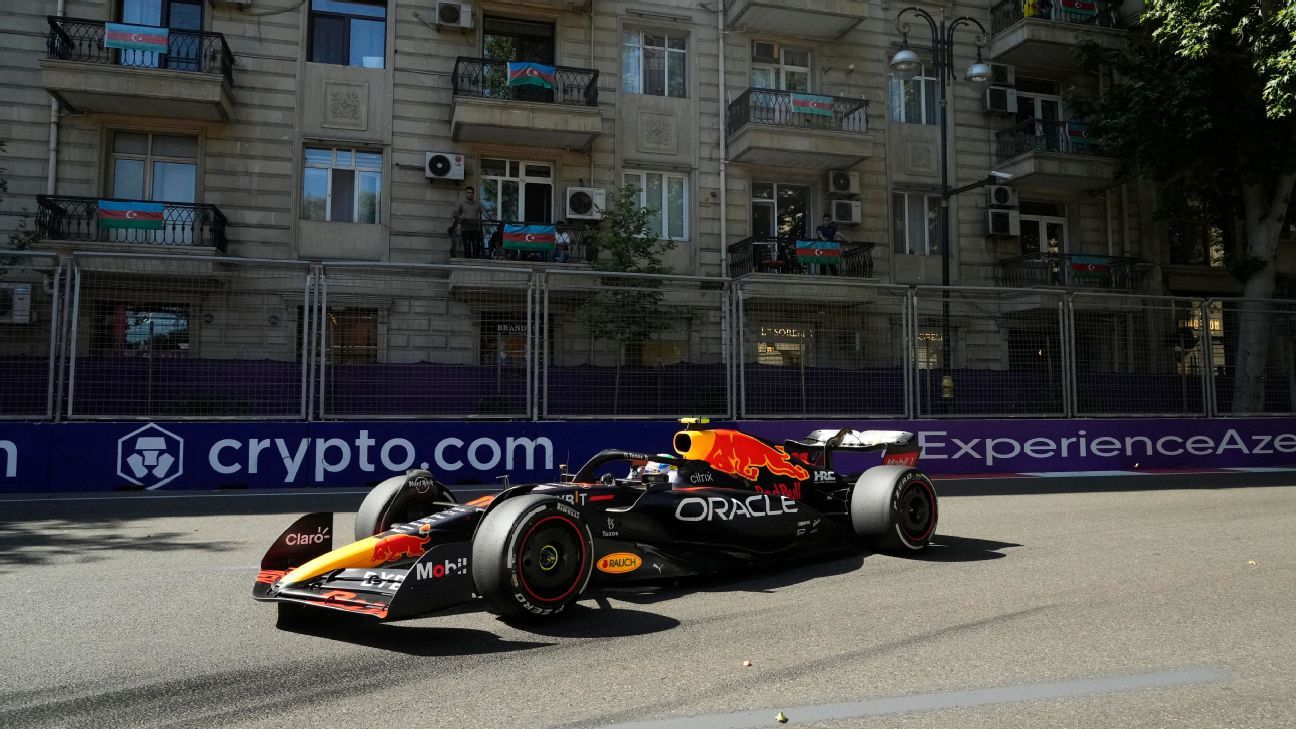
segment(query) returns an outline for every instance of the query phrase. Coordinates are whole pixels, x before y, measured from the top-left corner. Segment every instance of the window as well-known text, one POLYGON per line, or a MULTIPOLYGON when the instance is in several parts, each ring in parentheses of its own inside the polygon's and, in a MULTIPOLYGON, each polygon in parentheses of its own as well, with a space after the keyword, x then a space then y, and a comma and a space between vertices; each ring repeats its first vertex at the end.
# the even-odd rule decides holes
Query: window
POLYGON ((623 37, 622 74, 622 88, 628 93, 685 98, 687 94, 686 79, 686 35, 677 33, 626 30, 623 37))
POLYGON ((920 255, 940 255, 940 196, 915 192, 894 192, 892 203, 893 227, 893 242, 896 253, 920 255))
POLYGON ((97 354, 106 355, 157 357, 165 356, 180 357, 189 353, 189 309, 185 306, 119 303, 100 303, 95 309, 95 320, 91 336, 92 348, 97 354))
POLYGON ((483 217, 488 220, 517 221, 532 223, 553 223, 553 168, 549 163, 491 158, 482 158, 479 181, 479 196, 483 209, 483 217))
POLYGON ((1020 205, 1021 241, 1021 251, 1023 255, 1042 253, 1055 255, 1068 252, 1069 248, 1067 239, 1066 212, 1064 204, 1032 201, 1022 201, 1020 205))
POLYGON ((311 0, 309 60, 314 62, 382 69, 385 63, 386 5, 385 0, 311 0))
POLYGON ((758 364, 781 366, 800 366, 808 363, 804 361, 807 348, 807 339, 814 336, 814 330, 797 326, 761 326, 756 344, 756 360, 758 364))
POLYGON ((302 204, 302 219, 338 222, 378 223, 382 172, 382 153, 348 149, 307 147, 305 153, 304 182, 302 204))
POLYGON ((183 31, 201 31, 203 26, 203 3, 199 0, 121 0, 120 22, 128 24, 165 27, 173 31, 182 31, 169 36, 167 53, 163 54, 152 51, 133 49, 122 49, 119 53, 119 63, 126 66, 159 67, 181 70, 195 71, 200 70, 199 46, 196 35, 183 31))
POLYGON ((919 330, 916 343, 916 362, 919 370, 938 370, 942 368, 941 362, 943 357, 943 336, 940 328, 924 328, 919 330))
POLYGON ((196 198, 196 178, 198 142, 197 138, 143 133, 119 132, 113 134, 112 155, 110 162, 111 187, 110 195, 122 199, 194 203, 196 198))
POLYGON ((341 364, 366 364, 378 362, 379 316, 378 311, 373 309, 347 308, 335 308, 329 308, 327 316, 326 339, 326 362, 341 364))
POLYGON ((661 239, 680 240, 688 240, 687 219, 688 202, 687 193, 687 178, 682 175, 667 173, 628 171, 623 176, 624 183, 635 185, 639 192, 641 206, 650 211, 650 221, 654 230, 661 239))
POLYGON ((924 65, 919 74, 912 79, 904 81, 893 75, 890 84, 891 108, 891 121, 899 123, 924 124, 938 124, 940 111, 938 103, 938 78, 928 66, 924 65))
POLYGON ((810 50, 781 47, 774 43, 757 41, 753 45, 751 84, 752 88, 771 89, 798 92, 808 92, 810 88, 810 50))

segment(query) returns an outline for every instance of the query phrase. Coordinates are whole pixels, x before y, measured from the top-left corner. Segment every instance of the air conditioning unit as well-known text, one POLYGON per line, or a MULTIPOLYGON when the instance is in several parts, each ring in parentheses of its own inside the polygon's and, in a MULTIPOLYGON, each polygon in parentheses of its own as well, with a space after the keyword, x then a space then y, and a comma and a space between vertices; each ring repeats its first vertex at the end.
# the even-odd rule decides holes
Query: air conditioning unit
POLYGON ((992 74, 992 85, 997 86, 1015 87, 1015 68, 1011 65, 990 63, 992 74))
POLYGON ((473 25, 473 9, 471 4, 452 2, 442 0, 436 3, 436 26, 460 29, 471 29, 473 25))
POLYGON ((859 225, 862 221, 862 205, 860 201, 844 200, 833 200, 831 204, 832 216, 832 221, 844 225, 859 225))
POLYGON ((462 154, 435 152, 427 152, 425 159, 425 175, 430 179, 463 180, 465 176, 464 169, 464 159, 462 154))
POLYGON ((986 235, 994 237, 1016 237, 1021 235, 1020 214, 1017 210, 992 208, 986 210, 986 235))
POLYGON ((753 41, 752 46, 752 61, 759 63, 766 63, 773 64, 779 62, 779 49, 777 43, 765 41, 753 41))
POLYGON ((1003 207, 1014 208, 1018 206, 1018 198, 1017 191, 1012 187, 1005 185, 988 185, 986 188, 986 203, 987 207, 1003 207))
POLYGON ((566 191, 566 219, 602 219, 606 204, 606 191, 600 188, 568 187, 566 191))
POLYGON ((996 85, 989 88, 985 91, 984 106, 986 112, 1007 113, 1017 113, 1018 107, 1016 90, 1009 87, 996 85))
POLYGON ((858 195, 860 190, 860 173, 840 170, 831 170, 828 174, 828 194, 833 195, 858 195))
POLYGON ((34 321, 31 306, 32 285, 25 283, 5 283, 0 285, 0 324, 28 324, 34 321))

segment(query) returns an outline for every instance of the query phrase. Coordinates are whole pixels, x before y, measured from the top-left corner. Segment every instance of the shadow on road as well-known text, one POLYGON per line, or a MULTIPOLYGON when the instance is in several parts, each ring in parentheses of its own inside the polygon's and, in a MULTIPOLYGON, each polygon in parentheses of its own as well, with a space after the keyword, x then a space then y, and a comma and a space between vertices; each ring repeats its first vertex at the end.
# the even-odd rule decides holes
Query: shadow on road
POLYGON ((58 521, 54 522, 40 522, 0 523, 0 574, 9 571, 74 560, 86 562, 104 558, 111 552, 146 552, 150 553, 188 551, 222 552, 235 549, 239 545, 223 541, 205 541, 194 538, 194 532, 140 530, 136 533, 113 533, 103 523, 88 521, 58 521))
POLYGON ((974 538, 937 534, 932 539, 927 549, 911 558, 916 560, 938 562, 967 562, 999 559, 1007 556, 1002 550, 1023 546, 1019 544, 974 538))

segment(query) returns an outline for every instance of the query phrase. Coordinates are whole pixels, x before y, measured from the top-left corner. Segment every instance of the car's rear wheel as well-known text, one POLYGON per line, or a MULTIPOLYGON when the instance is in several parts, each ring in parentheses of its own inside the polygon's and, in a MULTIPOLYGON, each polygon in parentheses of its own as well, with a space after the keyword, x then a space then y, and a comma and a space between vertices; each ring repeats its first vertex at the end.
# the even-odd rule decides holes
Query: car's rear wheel
POLYGON ((553 497, 524 495, 509 499, 487 512, 473 540, 472 570, 476 587, 492 611, 506 618, 517 619, 554 616, 575 603, 588 583, 593 567, 592 534, 576 508, 553 497))
POLYGON ((862 473, 852 490, 850 508, 852 526, 858 536, 875 548, 884 551, 900 553, 914 553, 925 548, 935 532, 938 518, 938 506, 936 492, 931 480, 919 470, 903 466, 877 466, 862 473))
POLYGON ((445 508, 445 504, 456 503, 453 494, 435 479, 428 470, 413 469, 405 474, 389 478, 374 487, 364 499, 355 517, 354 532, 356 541, 387 531, 394 525, 406 523, 422 518, 445 508))

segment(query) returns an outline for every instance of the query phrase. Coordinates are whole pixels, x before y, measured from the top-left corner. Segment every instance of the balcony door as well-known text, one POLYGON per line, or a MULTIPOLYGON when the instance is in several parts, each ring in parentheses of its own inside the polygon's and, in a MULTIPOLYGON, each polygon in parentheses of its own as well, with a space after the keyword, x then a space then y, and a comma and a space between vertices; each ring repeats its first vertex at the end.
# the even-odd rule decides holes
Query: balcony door
POLYGON ((1020 210, 1022 254, 1063 254, 1068 252, 1067 229, 1064 205, 1051 203, 1026 202, 1022 201, 1020 210))
POLYGON ((138 241, 143 237, 150 242, 191 244, 198 213, 192 206, 196 201, 198 142, 194 137, 127 132, 113 133, 110 166, 110 197, 123 200, 175 203, 175 207, 167 206, 164 213, 165 229, 158 230, 110 229, 111 240, 138 241))
POLYGON ((1057 92, 1057 83, 1050 81, 1039 81, 1019 78, 1017 90, 1017 120, 1019 127, 1028 135, 1033 135, 1032 149, 1036 151, 1062 151, 1066 150, 1067 136, 1066 125, 1062 123, 1067 117, 1062 98, 1057 92), (1029 122, 1035 122, 1032 130, 1029 122))
POLYGON ((752 187, 752 236, 758 238, 776 238, 784 240, 804 239, 807 235, 807 213, 810 202, 810 186, 773 183, 753 182, 752 187))
POLYGON ((552 223, 554 198, 553 167, 550 163, 484 158, 481 163, 480 196, 486 218, 510 222, 552 223))
POLYGON ((553 102, 555 91, 535 86, 507 87, 506 63, 522 61, 553 65, 555 57, 555 31, 554 24, 488 16, 483 20, 482 57, 489 61, 498 62, 484 69, 483 90, 491 98, 505 98, 529 101, 553 102))
POLYGON ((751 112, 755 121, 767 123, 786 123, 791 114, 790 104, 782 94, 762 93, 758 90, 769 90, 804 93, 809 92, 811 55, 809 50, 783 47, 773 42, 754 41, 752 45, 751 85, 752 91, 751 112))
MULTIPOLYGON (((203 20, 203 0, 122 0, 120 8, 120 22, 128 24, 164 27, 174 31, 201 31, 203 20)), ((120 51, 119 62, 126 66, 165 68, 192 71, 201 70, 201 42, 195 34, 173 34, 168 39, 168 53, 124 49, 120 51)))

